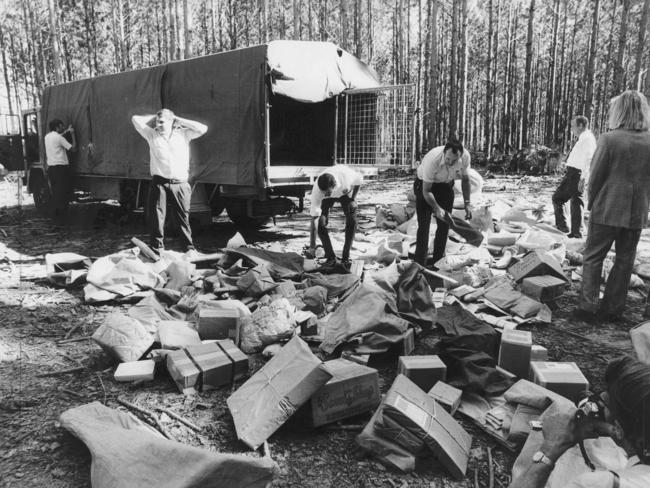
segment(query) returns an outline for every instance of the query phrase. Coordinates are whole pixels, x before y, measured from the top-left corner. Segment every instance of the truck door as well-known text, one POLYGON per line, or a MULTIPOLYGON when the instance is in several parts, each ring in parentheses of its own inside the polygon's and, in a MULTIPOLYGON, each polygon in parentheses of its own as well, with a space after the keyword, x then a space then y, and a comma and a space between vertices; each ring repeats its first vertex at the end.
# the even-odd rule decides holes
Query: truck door
POLYGON ((0 114, 0 163, 9 171, 19 171, 24 170, 23 164, 22 143, 20 128, 20 123, 18 115, 0 114))

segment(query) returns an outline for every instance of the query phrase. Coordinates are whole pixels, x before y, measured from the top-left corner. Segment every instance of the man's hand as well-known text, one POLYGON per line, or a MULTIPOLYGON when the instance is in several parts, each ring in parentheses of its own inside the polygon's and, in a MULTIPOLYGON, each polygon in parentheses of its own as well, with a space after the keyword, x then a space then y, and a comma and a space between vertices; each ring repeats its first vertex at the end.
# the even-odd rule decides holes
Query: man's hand
POLYGON ((611 424, 587 417, 579 420, 576 419, 576 409, 573 405, 559 404, 554 402, 545 412, 541 418, 544 440, 541 451, 555 462, 568 449, 584 439, 602 436, 609 436, 619 440, 622 435, 620 429, 611 424))
POLYGON ((349 205, 349 209, 352 211, 357 211, 358 209, 358 204, 355 199, 350 199, 349 205))
POLYGON ((585 179, 583 178, 581 178, 578 183, 578 190, 579 192, 583 192, 584 191, 585 183, 585 179))
POLYGON ((471 220, 472 218, 471 206, 470 202, 465 202, 464 208, 465 210, 465 219, 467 220, 471 220))
POLYGON ((446 213, 444 209, 443 209, 438 205, 434 207, 433 206, 432 212, 433 210, 433 215, 438 219, 444 222, 446 213))

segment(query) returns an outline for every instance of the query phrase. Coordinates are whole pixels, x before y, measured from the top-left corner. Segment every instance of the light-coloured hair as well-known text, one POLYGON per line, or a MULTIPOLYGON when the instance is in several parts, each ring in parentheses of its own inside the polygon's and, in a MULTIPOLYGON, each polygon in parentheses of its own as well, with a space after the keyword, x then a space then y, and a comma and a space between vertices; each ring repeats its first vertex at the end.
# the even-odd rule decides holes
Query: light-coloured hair
POLYGON ((641 92, 634 90, 628 90, 610 100, 609 119, 608 125, 611 130, 619 128, 640 131, 649 130, 650 126, 650 111, 646 97, 641 92))
POLYGON ((165 119, 169 119, 174 120, 175 116, 174 112, 169 109, 164 108, 160 110, 159 110, 156 115, 161 118, 165 119))

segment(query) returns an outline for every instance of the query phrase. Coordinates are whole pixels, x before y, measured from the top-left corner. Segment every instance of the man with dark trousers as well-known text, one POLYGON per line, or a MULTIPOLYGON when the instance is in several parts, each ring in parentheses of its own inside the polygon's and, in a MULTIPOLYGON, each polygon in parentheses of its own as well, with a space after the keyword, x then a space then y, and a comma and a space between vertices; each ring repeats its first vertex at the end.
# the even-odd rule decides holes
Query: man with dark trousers
POLYGON ((363 179, 361 174, 344 165, 336 165, 322 172, 318 177, 312 189, 310 213, 311 217, 310 230, 310 244, 306 253, 307 257, 315 257, 316 230, 325 252, 326 262, 325 266, 330 267, 336 265, 336 258, 327 228, 329 213, 335 202, 339 202, 344 213, 346 221, 345 228, 345 240, 341 258, 344 266, 349 266, 350 252, 356 230, 357 218, 357 206, 356 197, 363 179))
POLYGON ((52 211, 54 219, 56 225, 62 225, 65 223, 68 204, 70 200, 71 184, 71 176, 68 158, 67 151, 76 151, 77 145, 74 128, 70 124, 66 130, 64 123, 59 119, 53 119, 48 123, 50 131, 44 138, 44 142, 46 155, 45 167, 47 176, 49 180, 52 197, 52 211), (63 136, 68 133, 71 135, 72 144, 63 136))
POLYGON ((417 176, 414 183, 414 192, 416 196, 416 209, 418 224, 415 259, 417 263, 425 266, 427 261, 429 233, 432 214, 438 219, 434 241, 433 258, 434 264, 444 256, 449 228, 448 224, 445 219, 446 213, 452 211, 454 199, 454 181, 460 178, 465 210, 466 219, 471 219, 470 202, 470 196, 471 186, 468 173, 471 161, 470 154, 458 140, 452 140, 441 146, 435 147, 425 155, 417 169, 417 176))
POLYGON ((583 199, 583 192, 585 184, 588 180, 591 161, 596 148, 596 139, 593 133, 588 129, 589 121, 585 116, 576 116, 571 122, 572 133, 578 138, 566 161, 566 173, 555 192, 552 198, 554 208, 556 225, 557 229, 568 234, 572 238, 582 238, 582 212, 584 204, 583 199), (564 206, 570 199, 571 226, 570 231, 564 213, 564 206))
POLYGON ((178 222, 185 251, 195 253, 189 221, 191 187, 188 182, 189 174, 189 142, 207 133, 207 126, 198 122, 178 117, 169 109, 162 109, 155 115, 132 116, 132 122, 135 128, 149 144, 150 152, 150 170, 152 178, 149 200, 151 211, 151 246, 154 251, 164 250, 164 227, 168 198, 170 202, 173 214, 178 222))

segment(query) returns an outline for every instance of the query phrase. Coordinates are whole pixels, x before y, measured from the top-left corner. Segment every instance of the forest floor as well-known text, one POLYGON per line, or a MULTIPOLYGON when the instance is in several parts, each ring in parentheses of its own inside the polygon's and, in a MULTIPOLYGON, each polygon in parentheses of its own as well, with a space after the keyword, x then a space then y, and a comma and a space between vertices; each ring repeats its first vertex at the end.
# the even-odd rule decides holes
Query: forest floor
MULTIPOLYGON (((215 451, 236 453, 249 451, 237 438, 226 403, 230 387, 185 398, 166 375, 158 375, 154 381, 136 386, 113 381, 114 364, 92 340, 57 344, 57 340, 91 335, 109 312, 129 308, 123 304, 87 305, 83 300, 82 289, 56 289, 45 280, 44 253, 71 251, 95 258, 130 247, 131 236, 146 240, 146 230, 140 216, 119 224, 113 206, 101 203, 73 204, 74 226, 60 230, 36 212, 30 196, 24 193, 22 209, 17 207, 15 182, 0 182, 0 488, 28 487, 77 488, 90 487, 90 455, 84 444, 59 426, 58 419, 64 410, 96 400, 116 409, 118 397, 150 410, 165 405, 203 428, 199 434, 163 414, 162 422, 175 440, 215 451), (37 375, 82 365, 83 371, 45 378, 37 375)), ((305 429, 291 420, 269 439, 271 455, 281 469, 273 487, 488 487, 488 453, 490 449, 496 487, 506 487, 515 456, 461 417, 460 422, 475 437, 466 479, 454 482, 432 458, 424 459, 413 474, 403 474, 388 470, 361 451, 354 441, 359 431, 334 428, 305 429)), ((550 360, 575 361, 595 388, 602 388, 604 368, 609 359, 632 350, 628 330, 642 320, 643 298, 638 292, 629 297, 625 322, 592 325, 568 319, 576 303, 579 283, 573 282, 570 289, 553 305, 553 324, 522 326, 533 333, 534 342, 548 348, 550 360)), ((300 251, 307 240, 308 218, 305 213, 279 219, 261 230, 242 233, 247 242, 261 244, 273 250, 300 251)), ((405 202, 411 177, 392 177, 364 185, 359 197, 362 229, 373 227, 376 203, 405 202)), ((550 209, 550 196, 557 183, 556 177, 507 177, 486 180, 485 195, 546 199, 550 209)), ((209 253, 223 247, 237 229, 223 217, 195 237, 198 250, 209 253)), ((395 375, 396 361, 379 365, 381 390, 387 392, 395 375)), ((441 334, 435 331, 418 338, 415 354, 429 354, 441 334)), ((650 235, 644 230, 639 254, 646 259, 650 254, 650 235)), ((339 209, 333 212, 332 228, 342 231, 343 220, 339 209)), ((369 417, 362 416, 345 423, 363 425, 369 417)), ((259 368, 262 359, 253 356, 251 364, 259 368)))

